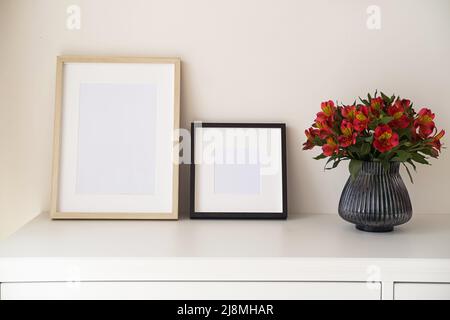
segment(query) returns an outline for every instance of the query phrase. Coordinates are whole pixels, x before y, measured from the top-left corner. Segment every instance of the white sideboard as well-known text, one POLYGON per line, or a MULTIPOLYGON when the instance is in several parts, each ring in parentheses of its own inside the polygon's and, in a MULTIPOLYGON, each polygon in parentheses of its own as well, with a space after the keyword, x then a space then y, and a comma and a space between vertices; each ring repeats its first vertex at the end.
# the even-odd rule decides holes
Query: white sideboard
POLYGON ((416 215, 411 222, 390 233, 363 233, 334 215, 292 215, 287 221, 225 220, 130 221, 51 221, 46 214, 41 214, 10 237, 0 242, 0 299, 450 299, 450 215, 416 215))

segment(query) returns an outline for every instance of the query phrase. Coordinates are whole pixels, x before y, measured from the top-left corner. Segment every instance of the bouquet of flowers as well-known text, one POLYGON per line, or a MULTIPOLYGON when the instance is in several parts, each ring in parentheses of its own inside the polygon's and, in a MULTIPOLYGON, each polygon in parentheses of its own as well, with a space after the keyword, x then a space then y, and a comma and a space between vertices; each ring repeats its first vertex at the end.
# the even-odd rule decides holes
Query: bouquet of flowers
POLYGON ((434 122, 435 115, 430 109, 423 107, 417 114, 410 100, 393 95, 389 97, 383 93, 375 93, 373 97, 369 93, 366 100, 359 98, 360 102, 349 105, 339 105, 331 101, 321 102, 321 109, 311 127, 305 131, 307 140, 303 145, 304 150, 321 147, 322 153, 313 159, 321 159, 328 158, 325 169, 331 169, 337 167, 342 160, 350 160, 349 169, 352 177, 356 177, 360 171, 363 161, 379 161, 387 171, 391 162, 401 162, 405 167, 411 180, 412 178, 408 165, 416 170, 416 163, 423 164, 429 164, 428 157, 437 158, 441 151, 441 140, 445 133, 444 129, 438 132, 434 122))

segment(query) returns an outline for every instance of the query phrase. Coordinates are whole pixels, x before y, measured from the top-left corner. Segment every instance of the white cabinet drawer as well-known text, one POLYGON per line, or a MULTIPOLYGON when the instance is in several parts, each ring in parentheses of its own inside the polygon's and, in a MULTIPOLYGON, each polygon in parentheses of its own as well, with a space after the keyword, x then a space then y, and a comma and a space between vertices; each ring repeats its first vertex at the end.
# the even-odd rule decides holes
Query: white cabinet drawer
POLYGON ((91 282, 69 283, 62 282, 18 283, 1 283, 1 299, 150 299, 221 299, 228 300, 235 299, 239 300, 248 299, 349 299, 380 299, 381 293, 381 287, 379 283, 368 285, 362 282, 235 282, 231 281, 221 282, 208 282, 179 281, 173 282, 164 281, 160 282, 91 282))
POLYGON ((394 299, 399 300, 450 300, 450 283, 394 283, 394 299))

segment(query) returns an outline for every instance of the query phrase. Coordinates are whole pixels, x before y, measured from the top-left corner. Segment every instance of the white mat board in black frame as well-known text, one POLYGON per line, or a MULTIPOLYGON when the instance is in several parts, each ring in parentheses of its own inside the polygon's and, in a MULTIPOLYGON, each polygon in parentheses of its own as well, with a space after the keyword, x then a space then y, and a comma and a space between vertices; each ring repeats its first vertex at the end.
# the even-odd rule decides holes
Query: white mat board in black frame
POLYGON ((191 127, 191 155, 190 178, 190 218, 195 219, 286 219, 288 211, 287 202, 286 124, 282 123, 226 123, 192 122, 191 127), (236 159, 243 155, 240 162, 230 163, 229 159, 236 159))

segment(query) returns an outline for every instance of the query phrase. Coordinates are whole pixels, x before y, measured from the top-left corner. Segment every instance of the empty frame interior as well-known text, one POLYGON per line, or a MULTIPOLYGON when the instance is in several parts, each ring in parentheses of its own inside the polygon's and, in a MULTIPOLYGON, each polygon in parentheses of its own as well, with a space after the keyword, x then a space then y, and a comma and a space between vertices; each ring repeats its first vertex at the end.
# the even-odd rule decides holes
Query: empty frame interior
POLYGON ((194 156, 195 170, 192 188, 194 193, 191 199, 194 203, 191 214, 198 219, 203 216, 220 217, 257 217, 257 214, 263 213, 265 217, 270 217, 270 214, 283 216, 286 212, 285 191, 284 125, 255 125, 250 126, 235 124, 222 124, 208 123, 193 126, 194 134, 194 156))
POLYGON ((180 63, 178 59, 153 58, 58 57, 57 89, 55 121, 55 143, 52 202, 52 218, 171 219, 177 218, 178 207, 178 168, 174 161, 173 146, 177 138, 174 134, 174 129, 179 127, 179 73, 180 63))

